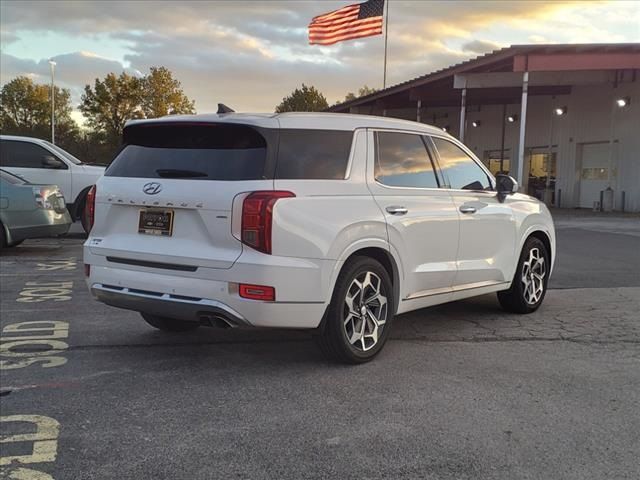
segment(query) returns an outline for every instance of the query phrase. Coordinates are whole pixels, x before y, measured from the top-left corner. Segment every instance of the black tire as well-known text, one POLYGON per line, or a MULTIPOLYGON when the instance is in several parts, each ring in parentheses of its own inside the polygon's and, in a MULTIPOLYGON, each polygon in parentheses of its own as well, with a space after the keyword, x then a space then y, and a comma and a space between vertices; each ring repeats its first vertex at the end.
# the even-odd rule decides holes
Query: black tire
MULTIPOLYGON (((389 335, 395 310, 395 301, 393 294, 392 281, 386 269, 375 259, 357 256, 347 261, 338 277, 324 323, 316 337, 316 341, 320 349, 327 358, 333 361, 351 364, 358 364, 370 361, 381 351, 389 335), (352 321, 345 326, 345 322, 349 310, 346 303, 347 295, 353 296, 354 289, 354 280, 366 276, 368 271, 374 276, 369 276, 371 287, 365 291, 373 293, 376 283, 380 295, 365 306, 365 311, 369 307, 369 314, 381 319, 384 313, 385 323, 375 328, 378 335, 377 343, 371 337, 367 348, 367 339, 362 337, 353 344, 349 341, 347 331, 350 327, 354 336, 358 324, 362 333, 366 333, 369 327, 374 328, 375 324, 371 318, 366 313, 367 324, 360 323, 363 317, 352 316, 352 321), (386 308, 380 299, 386 296, 386 308)), ((375 333, 370 329, 369 334, 375 333)), ((362 309, 359 304, 357 309, 362 309)), ((375 296, 369 295, 370 299, 375 296)))
POLYGON ((188 332, 196 329, 201 325, 197 322, 187 321, 164 317, 149 314, 145 313, 141 313, 141 315, 148 324, 162 331, 169 332, 188 332))
POLYGON ((13 242, 9 245, 5 245, 5 247, 11 248, 16 247, 23 243, 25 241, 23 240, 20 240, 13 242))
POLYGON ((10 244, 7 243, 7 234, 4 226, 1 222, 0 225, 0 249, 11 248, 15 247, 21 244, 24 240, 20 240, 13 242, 10 244))
MULTIPOLYGON (((550 257, 550 253, 544 243, 539 239, 535 237, 529 237, 525 243, 522 250, 510 289, 503 291, 497 293, 499 302, 504 310, 515 313, 526 314, 536 311, 542 303, 546 294, 549 274, 550 257), (540 296, 536 300, 527 289, 523 280, 523 270, 525 274, 531 282, 531 275, 526 275, 527 269, 527 263, 530 263, 532 252, 533 250, 535 256, 536 249, 540 258, 544 259, 544 268, 542 282, 536 279, 532 288, 540 296), (540 285, 543 289, 539 291, 540 285)), ((538 275, 540 275, 539 266, 538 269, 538 275)))

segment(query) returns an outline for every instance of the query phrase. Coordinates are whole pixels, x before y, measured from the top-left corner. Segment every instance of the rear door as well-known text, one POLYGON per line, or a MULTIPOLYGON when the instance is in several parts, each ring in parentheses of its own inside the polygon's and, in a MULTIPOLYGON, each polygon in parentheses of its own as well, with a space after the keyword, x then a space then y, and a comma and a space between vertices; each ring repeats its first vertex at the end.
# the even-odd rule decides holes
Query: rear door
POLYGON ((380 130, 371 133, 370 144, 374 145, 373 175, 368 175, 371 190, 387 221, 389 241, 401 258, 405 275, 404 290, 401 294, 403 300, 450 292, 456 273, 456 258, 458 243, 458 216, 453 202, 448 192, 440 188, 437 174, 422 135, 416 133, 380 130))
POLYGON ((475 288, 510 281, 509 275, 515 262, 516 228, 515 218, 508 200, 501 202, 493 189, 491 178, 485 169, 464 149, 449 139, 443 137, 431 136, 445 183, 444 188, 450 193, 460 218, 460 231, 457 261, 457 272, 454 284, 456 290, 475 288))
POLYGON ((110 261, 124 263, 133 260, 176 265, 176 269, 200 267, 230 268, 242 252, 242 245, 232 230, 240 230, 240 225, 232 225, 234 203, 240 206, 245 193, 257 190, 273 190, 273 184, 269 172, 272 156, 268 130, 259 131, 251 126, 227 124, 142 124, 125 129, 125 146, 97 184, 96 207, 96 221, 89 240, 89 247, 93 253, 110 257, 110 261))
POLYGON ((0 143, 1 147, 0 166, 10 172, 23 178, 30 183, 58 185, 67 202, 73 202, 71 187, 71 173, 67 164, 54 153, 35 143, 24 141, 3 139, 0 143), (46 157, 52 157, 59 161, 45 166, 46 157))

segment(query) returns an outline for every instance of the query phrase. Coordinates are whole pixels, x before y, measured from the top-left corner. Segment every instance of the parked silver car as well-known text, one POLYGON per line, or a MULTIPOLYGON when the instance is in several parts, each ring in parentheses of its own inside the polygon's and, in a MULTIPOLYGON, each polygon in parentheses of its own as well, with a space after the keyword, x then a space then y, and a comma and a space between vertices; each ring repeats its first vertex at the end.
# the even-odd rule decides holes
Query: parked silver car
POLYGON ((61 235, 67 233, 72 222, 71 217, 66 207, 65 200, 57 185, 42 185, 32 184, 19 177, 0 168, 0 248, 16 246, 26 239, 61 235))

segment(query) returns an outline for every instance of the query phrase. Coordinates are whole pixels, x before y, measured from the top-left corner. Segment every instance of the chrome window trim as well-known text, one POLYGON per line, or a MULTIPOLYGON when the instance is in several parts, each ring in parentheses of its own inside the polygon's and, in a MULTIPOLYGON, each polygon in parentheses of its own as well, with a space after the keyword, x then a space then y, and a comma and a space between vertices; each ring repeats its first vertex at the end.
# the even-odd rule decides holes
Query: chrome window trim
POLYGON ((408 300, 412 300, 429 296, 451 293, 457 293, 461 291, 471 290, 479 288, 502 285, 509 285, 510 282, 498 281, 479 281, 481 282, 476 282, 465 284, 449 287, 444 287, 416 292, 409 295, 403 299, 404 301, 408 300))
POLYGON ((375 183, 380 186, 387 189, 398 190, 413 190, 426 191, 441 192, 446 189, 442 188, 424 187, 409 187, 391 186, 380 183, 379 181, 374 178, 374 183, 375 183))

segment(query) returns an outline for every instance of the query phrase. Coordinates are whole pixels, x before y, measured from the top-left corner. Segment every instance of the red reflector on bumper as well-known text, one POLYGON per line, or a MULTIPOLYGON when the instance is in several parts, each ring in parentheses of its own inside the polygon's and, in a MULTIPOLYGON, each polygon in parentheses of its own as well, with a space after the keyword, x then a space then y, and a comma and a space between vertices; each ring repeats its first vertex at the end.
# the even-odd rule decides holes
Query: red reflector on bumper
POLYGON ((275 301, 275 291, 274 287, 246 284, 239 284, 239 295, 243 298, 266 301, 275 301))

